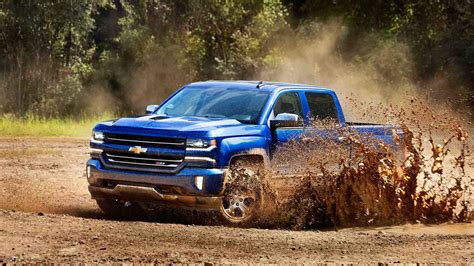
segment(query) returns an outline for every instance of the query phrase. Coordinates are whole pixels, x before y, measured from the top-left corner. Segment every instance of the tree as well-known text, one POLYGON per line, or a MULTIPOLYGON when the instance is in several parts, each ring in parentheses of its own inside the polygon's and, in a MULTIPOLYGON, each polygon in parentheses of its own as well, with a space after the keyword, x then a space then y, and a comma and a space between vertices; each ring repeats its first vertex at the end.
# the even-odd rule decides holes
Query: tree
POLYGON ((6 100, 1 107, 3 112, 14 112, 20 114, 31 112, 46 116, 66 115, 82 88, 79 78, 91 71, 90 61, 94 49, 94 45, 90 37, 94 24, 92 16, 98 6, 107 4, 106 2, 88 1, 7 1, 1 7, 2 20, 0 36, 0 62, 3 84, 2 90, 6 100), (61 104, 57 104, 59 100, 61 104))

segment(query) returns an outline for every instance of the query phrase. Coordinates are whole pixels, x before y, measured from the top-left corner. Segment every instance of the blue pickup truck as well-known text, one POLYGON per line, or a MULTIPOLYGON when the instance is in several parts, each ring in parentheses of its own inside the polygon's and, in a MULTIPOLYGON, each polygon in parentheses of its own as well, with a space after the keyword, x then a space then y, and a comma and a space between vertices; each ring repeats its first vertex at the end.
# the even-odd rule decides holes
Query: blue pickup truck
MULTIPOLYGON (((178 90, 161 104, 147 106, 145 115, 102 122, 94 127, 90 143, 91 157, 88 161, 86 171, 90 194, 104 212, 114 217, 137 214, 149 205, 158 205, 215 211, 217 215, 229 223, 242 224, 257 218, 261 199, 261 191, 229 186, 229 172, 234 167, 255 171, 256 167, 272 167, 272 158, 277 146, 312 129, 312 119, 332 119, 342 128, 349 127, 358 132, 367 133, 391 145, 395 145, 392 131, 397 128, 386 125, 351 123, 346 121, 336 94, 333 90, 308 85, 272 82, 244 81, 208 81, 188 84, 178 90)), ((232 180, 239 179, 239 173, 249 175, 244 171, 233 171, 232 180)))

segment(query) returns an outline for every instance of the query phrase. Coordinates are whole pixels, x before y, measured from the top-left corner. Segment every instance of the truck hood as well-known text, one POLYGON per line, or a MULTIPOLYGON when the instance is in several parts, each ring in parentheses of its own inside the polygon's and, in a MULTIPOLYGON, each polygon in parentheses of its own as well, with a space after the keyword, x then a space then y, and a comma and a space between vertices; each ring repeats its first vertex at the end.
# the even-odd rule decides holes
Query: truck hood
POLYGON ((238 136, 247 135, 259 135, 262 129, 262 125, 255 125, 245 124, 233 119, 217 118, 195 117, 188 116, 176 117, 171 117, 156 115, 149 115, 147 116, 121 118, 113 121, 109 121, 98 124, 95 128, 95 130, 113 133, 134 134, 148 134, 181 137, 197 136, 206 137, 226 137, 232 135, 238 136))

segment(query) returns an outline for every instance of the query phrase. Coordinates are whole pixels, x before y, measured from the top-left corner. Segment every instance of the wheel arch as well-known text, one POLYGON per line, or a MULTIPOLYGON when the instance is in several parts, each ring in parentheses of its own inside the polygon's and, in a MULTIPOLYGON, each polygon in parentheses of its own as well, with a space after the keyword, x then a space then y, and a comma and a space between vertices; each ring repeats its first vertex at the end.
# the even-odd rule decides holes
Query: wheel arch
POLYGON ((237 154, 232 156, 229 161, 229 166, 233 164, 237 161, 246 161, 261 164, 265 165, 265 160, 264 155, 257 153, 252 153, 244 154, 246 153, 242 154, 237 154))
POLYGON ((236 137, 228 138, 224 139, 221 143, 220 158, 221 158, 220 162, 221 166, 225 167, 229 167, 231 163, 238 159, 253 159, 257 160, 267 166, 269 165, 269 156, 268 145, 267 141, 264 137, 258 136, 251 136, 247 137, 236 137))

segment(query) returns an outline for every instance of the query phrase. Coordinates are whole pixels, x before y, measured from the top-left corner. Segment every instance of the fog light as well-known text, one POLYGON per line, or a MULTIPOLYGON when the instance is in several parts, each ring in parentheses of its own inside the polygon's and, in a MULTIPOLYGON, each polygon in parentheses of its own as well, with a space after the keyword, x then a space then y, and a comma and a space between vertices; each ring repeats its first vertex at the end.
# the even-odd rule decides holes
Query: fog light
POLYGON ((91 166, 87 166, 86 169, 86 177, 89 178, 91 177, 91 166))
POLYGON ((100 154, 104 151, 102 149, 94 148, 89 148, 90 154, 100 154))
POLYGON ((195 184, 198 189, 198 190, 202 190, 203 188, 204 177, 202 176, 195 176, 195 184))
POLYGON ((104 151, 102 149, 92 148, 90 148, 90 157, 94 159, 98 159, 100 158, 100 154, 104 151))

